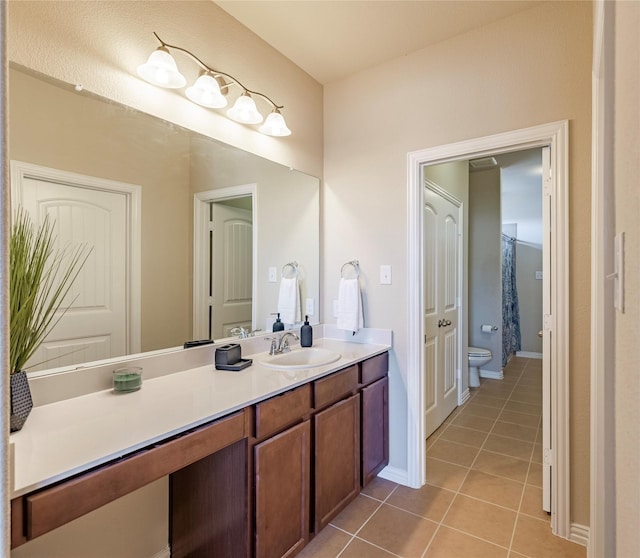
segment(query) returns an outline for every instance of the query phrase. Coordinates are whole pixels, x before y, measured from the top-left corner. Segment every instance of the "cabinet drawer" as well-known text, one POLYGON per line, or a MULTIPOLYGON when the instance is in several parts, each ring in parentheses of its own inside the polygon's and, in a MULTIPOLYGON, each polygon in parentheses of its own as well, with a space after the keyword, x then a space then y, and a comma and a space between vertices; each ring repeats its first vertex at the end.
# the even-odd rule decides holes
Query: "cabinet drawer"
POLYGON ((244 411, 198 429, 179 437, 79 476, 48 489, 26 496, 26 535, 29 540, 48 532, 166 475, 170 474, 246 437, 244 411))
POLYGON ((387 375, 388 373, 388 353, 384 353, 366 360, 361 363, 361 376, 360 383, 363 385, 367 385, 387 375))
POLYGON ((256 438, 260 439, 276 433, 281 430, 300 421, 309 414, 311 406, 311 387, 309 383, 305 385, 257 404, 255 408, 256 432, 256 438))
POLYGON ((354 365, 350 367, 314 382, 314 408, 319 409, 337 401, 354 392, 358 384, 358 365, 354 365))

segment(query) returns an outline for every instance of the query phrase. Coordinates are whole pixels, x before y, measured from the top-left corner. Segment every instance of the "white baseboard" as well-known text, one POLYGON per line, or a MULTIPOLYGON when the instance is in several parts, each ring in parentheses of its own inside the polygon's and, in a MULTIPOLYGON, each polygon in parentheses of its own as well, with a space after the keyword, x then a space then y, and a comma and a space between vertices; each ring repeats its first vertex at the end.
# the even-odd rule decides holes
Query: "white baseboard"
POLYGON ((534 359, 540 359, 544 358, 542 353, 534 352, 521 351, 517 351, 516 354, 517 357, 531 358, 534 359))
POLYGON ((480 377, 488 379, 493 379, 502 380, 504 377, 502 370, 498 371, 494 371, 482 369, 480 369, 480 377))
POLYGON ((463 405, 470 397, 471 396, 469 388, 468 388, 460 395, 458 403, 459 406, 463 405))
POLYGON ((387 480, 406 486, 410 486, 408 478, 408 471, 391 466, 387 466, 380 472, 378 476, 387 480))
POLYGON ((574 523, 571 523, 570 527, 570 531, 568 539, 578 544, 588 547, 589 543, 590 533, 590 527, 574 523))
POLYGON ((151 558, 171 558, 171 551, 169 546, 167 544, 166 548, 163 549, 152 556, 151 558))

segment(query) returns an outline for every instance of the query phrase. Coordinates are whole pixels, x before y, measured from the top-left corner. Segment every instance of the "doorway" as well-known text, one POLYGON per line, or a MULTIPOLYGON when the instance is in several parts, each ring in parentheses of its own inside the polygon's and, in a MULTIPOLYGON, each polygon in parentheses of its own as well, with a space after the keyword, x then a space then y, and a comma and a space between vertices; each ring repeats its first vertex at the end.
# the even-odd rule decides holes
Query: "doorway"
MULTIPOLYGON (((410 418, 424 415, 425 406, 424 389, 423 312, 424 307, 422 257, 423 206, 422 169, 426 165, 479 158, 506 152, 550 145, 550 161, 551 177, 545 184, 545 198, 549 202, 550 258, 550 288, 555 295, 550 302, 550 313, 544 316, 544 328, 553 375, 553 385, 545 385, 545 401, 552 419, 545 459, 550 462, 553 491, 551 498, 551 524, 554 534, 565 537, 569 535, 569 429, 568 398, 569 394, 568 307, 568 122, 563 121, 409 153, 408 161, 408 272, 410 276, 408 298, 409 317, 408 331, 414 332, 408 341, 408 471, 408 481, 413 486, 418 487, 425 483, 425 423, 410 418)), ((459 400, 464 400, 464 393, 468 391, 468 374, 462 373, 459 383, 459 400)))
POLYGON ((193 337, 199 339, 230 337, 232 328, 241 326, 247 329, 255 329, 257 309, 255 304, 257 288, 256 242, 257 228, 254 218, 256 210, 256 183, 212 190, 195 194, 194 199, 193 279, 194 283, 193 308, 193 337), (228 224, 228 234, 216 234, 212 226, 212 217, 218 215, 217 221, 228 224))

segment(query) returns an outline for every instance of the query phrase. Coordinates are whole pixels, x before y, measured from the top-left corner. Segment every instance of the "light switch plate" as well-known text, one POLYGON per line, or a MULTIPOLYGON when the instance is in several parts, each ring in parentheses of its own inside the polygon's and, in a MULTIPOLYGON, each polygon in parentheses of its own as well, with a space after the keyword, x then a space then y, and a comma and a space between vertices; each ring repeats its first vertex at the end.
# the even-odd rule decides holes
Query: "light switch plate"
POLYGON ((314 299, 312 298, 308 298, 306 299, 305 310, 305 314, 311 317, 314 313, 314 299))
POLYGON ((277 268, 272 266, 268 268, 268 282, 275 283, 277 280, 277 268))
POLYGON ((390 265, 381 265, 380 268, 380 281, 379 281, 381 285, 388 285, 392 284, 392 269, 390 265))
POLYGON ((542 280, 543 278, 543 271, 535 271, 535 279, 538 280, 542 280))

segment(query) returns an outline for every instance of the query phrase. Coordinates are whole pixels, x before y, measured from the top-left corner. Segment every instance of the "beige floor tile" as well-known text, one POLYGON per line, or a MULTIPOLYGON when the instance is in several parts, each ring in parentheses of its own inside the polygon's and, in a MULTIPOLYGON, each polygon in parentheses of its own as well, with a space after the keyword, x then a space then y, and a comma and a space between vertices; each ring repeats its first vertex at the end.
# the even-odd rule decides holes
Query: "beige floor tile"
POLYGON ((491 433, 528 442, 535 442, 537 434, 537 427, 530 427, 502 421, 498 419, 491 433))
POLYGON ((532 454, 531 461, 534 463, 542 464, 543 454, 542 448, 542 444, 541 443, 537 443, 535 444, 534 445, 534 449, 532 454))
MULTIPOLYGON (((432 485, 437 486, 451 490, 457 491, 461 485, 469 469, 464 467, 458 466, 435 459, 426 457, 426 482, 432 485)), ((523 480, 526 478, 527 469, 525 469, 523 480)))
POLYGON ((351 539, 351 536, 329 525, 320 532, 297 556, 301 558, 335 558, 345 547, 351 539))
POLYGON ((503 380, 488 380, 482 384, 481 391, 483 393, 489 394, 494 393, 505 393, 509 394, 513 391, 514 387, 512 383, 504 383, 503 380))
POLYGON ((527 477, 530 462, 494 453, 489 451, 481 450, 473 465, 473 470, 477 470, 498 476, 524 483, 527 477))
POLYGON ((381 502, 361 494, 331 521, 330 524, 351 534, 355 534, 372 515, 381 504, 381 502))
POLYGON ((443 524, 465 532, 471 535, 479 537, 489 542, 502 546, 508 547, 511 539, 512 532, 516 517, 516 512, 499 507, 491 504, 458 494, 443 521, 443 524))
POLYGON ((427 450, 427 456, 433 458, 437 459, 458 465, 469 467, 474 460, 479 450, 478 448, 449 441, 439 438, 434 445, 427 450))
POLYGON ((508 550, 506 549, 447 527, 441 526, 433 539, 424 558, 460 558, 464 557, 473 558, 506 558, 508 550))
POLYGON ((386 503, 431 520, 437 522, 441 521, 455 496, 455 492, 427 484, 419 489, 413 489, 403 486, 399 486, 389 498, 386 503))
POLYGON ((530 460, 531 455, 534 443, 514 439, 494 434, 490 434, 485 442, 483 449, 506 455, 528 461, 530 460))
POLYGON ((375 546, 357 538, 354 538, 349 544, 345 550, 340 556, 342 558, 388 558, 394 555, 375 546))
POLYGON ((531 405, 526 403, 522 403, 513 401, 508 401, 505 405, 505 410, 508 410, 537 416, 541 416, 541 406, 531 405))
POLYGON ((542 465, 535 463, 531 463, 526 483, 542 488, 542 465))
POLYGON ((487 433, 457 426, 452 424, 447 429, 441 436, 441 440, 460 443, 478 448, 480 448, 484 442, 487 436, 487 433))
POLYGON ((464 411, 457 416, 451 424, 457 426, 464 427, 485 432, 489 432, 493 426, 495 420, 476 416, 467 413, 464 411))
POLYGON ((529 558, 519 553, 512 551, 510 551, 508 557, 509 558, 529 558))
POLYGON ((459 491, 463 494, 470 496, 517 511, 521 500, 524 484, 522 483, 499 477, 475 470, 471 470, 465 480, 459 491))
POLYGON ((539 426, 541 420, 539 416, 516 412, 509 410, 503 410, 498 418, 498 420, 535 428, 539 426))
POLYGON ((523 498, 521 503, 520 512, 546 521, 550 521, 550 515, 542 509, 542 488, 534 486, 530 484, 526 484, 524 490, 523 498))
POLYGON ((512 550, 531 558, 547 558, 551 557, 574 558, 586 558, 586 548, 582 546, 559 537, 553 535, 548 521, 543 521, 520 514, 516 526, 512 546, 512 550))
POLYGON ((501 412, 499 408, 482 405, 469 402, 464 407, 463 412, 465 416, 470 415, 476 416, 489 419, 496 419, 501 412))
POLYGON ((516 401, 533 405, 537 405, 542 406, 542 394, 532 393, 521 394, 519 393, 513 393, 510 398, 511 401, 516 401))
POLYGON ((508 395, 506 394, 503 395, 494 393, 492 394, 485 394, 481 392, 473 399, 473 403, 488 406, 502 408, 508 399, 508 395))
POLYGON ((358 537, 397 555, 405 557, 417 557, 421 555, 435 532, 438 524, 399 509, 383 504, 357 535, 358 537))
POLYGON ((376 499, 379 500, 385 500, 389 495, 398 485, 398 484, 380 477, 375 477, 362 489, 361 493, 376 499))

